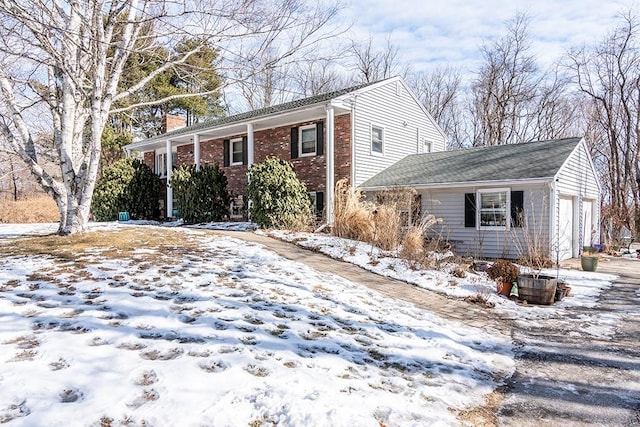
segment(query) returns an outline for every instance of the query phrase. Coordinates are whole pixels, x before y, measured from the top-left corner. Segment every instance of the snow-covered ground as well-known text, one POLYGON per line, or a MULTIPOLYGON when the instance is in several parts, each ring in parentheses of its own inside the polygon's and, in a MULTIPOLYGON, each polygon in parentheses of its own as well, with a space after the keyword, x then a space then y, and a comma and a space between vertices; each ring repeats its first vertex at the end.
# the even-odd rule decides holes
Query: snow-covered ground
MULTIPOLYGON (((513 372, 512 343, 505 337, 447 320, 403 302, 390 299, 331 274, 320 273, 304 265, 284 259, 258 245, 181 227, 171 229, 171 233, 187 233, 199 250, 169 250, 151 246, 137 248, 132 255, 113 256, 96 247, 74 254, 73 259, 42 255, 9 255, 0 263, 0 422, 9 425, 44 425, 263 426, 456 425, 456 411, 482 405, 484 396, 513 372)), ((420 272, 398 266, 392 270, 381 256, 378 270, 412 282, 421 280, 436 288, 477 293, 478 286, 487 286, 482 278, 461 279, 455 287, 449 281, 457 279, 440 272, 420 272)), ((0 245, 11 245, 16 237, 56 231, 57 225, 0 225, 0 245)), ((104 230, 116 230, 132 226, 113 223, 92 226, 104 230)), ((367 263, 362 246, 353 257, 367 263)), ((352 244, 334 240, 334 247, 348 246, 352 244)), ((161 229, 149 226, 150 233, 161 229)))
POLYGON ((614 275, 563 269, 543 269, 539 273, 564 279, 567 285, 571 286, 571 296, 551 306, 523 306, 496 293, 496 284, 485 274, 478 274, 468 268, 464 278, 454 277, 451 273, 460 265, 446 259, 453 257, 452 253, 441 255, 439 270, 428 270, 417 268, 407 261, 397 257, 397 251, 386 252, 369 244, 335 237, 327 234, 297 233, 274 230, 265 233, 274 237, 295 243, 299 245, 354 264, 378 274, 405 281, 420 287, 452 296, 462 298, 479 294, 495 305, 495 309, 512 314, 514 318, 529 321, 561 315, 565 308, 579 306, 591 306, 595 305, 600 293, 611 285, 611 281, 615 279, 614 275))

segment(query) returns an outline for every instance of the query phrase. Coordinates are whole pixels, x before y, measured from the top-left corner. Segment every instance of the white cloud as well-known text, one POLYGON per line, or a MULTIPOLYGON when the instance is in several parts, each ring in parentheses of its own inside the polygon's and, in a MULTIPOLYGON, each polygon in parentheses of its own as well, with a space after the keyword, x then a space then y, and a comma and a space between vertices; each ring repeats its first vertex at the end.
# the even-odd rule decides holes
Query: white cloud
POLYGON ((411 63, 415 70, 427 70, 440 65, 454 65, 467 73, 476 68, 479 57, 479 47, 485 39, 496 37, 504 32, 504 23, 518 12, 527 13, 531 18, 530 30, 533 36, 533 49, 542 65, 549 65, 572 46, 595 43, 616 25, 618 14, 627 10, 632 5, 627 1, 602 1, 594 0, 557 2, 552 0, 528 1, 491 0, 482 2, 463 0, 434 0, 430 1, 408 0, 353 0, 341 14, 345 22, 355 22, 346 37, 365 40, 370 34, 376 42, 384 43, 388 36, 398 49, 401 60, 411 63))

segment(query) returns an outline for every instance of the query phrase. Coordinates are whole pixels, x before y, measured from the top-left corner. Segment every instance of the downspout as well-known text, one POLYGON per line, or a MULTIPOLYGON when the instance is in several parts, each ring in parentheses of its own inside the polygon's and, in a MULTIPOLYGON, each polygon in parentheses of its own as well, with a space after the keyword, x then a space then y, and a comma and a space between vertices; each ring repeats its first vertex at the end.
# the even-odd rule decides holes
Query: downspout
POLYGON ((357 95, 354 95, 351 99, 351 153, 351 171, 350 176, 351 182, 351 186, 355 188, 355 183, 356 159, 356 146, 355 139, 356 131, 355 133, 356 113, 356 107, 357 95))

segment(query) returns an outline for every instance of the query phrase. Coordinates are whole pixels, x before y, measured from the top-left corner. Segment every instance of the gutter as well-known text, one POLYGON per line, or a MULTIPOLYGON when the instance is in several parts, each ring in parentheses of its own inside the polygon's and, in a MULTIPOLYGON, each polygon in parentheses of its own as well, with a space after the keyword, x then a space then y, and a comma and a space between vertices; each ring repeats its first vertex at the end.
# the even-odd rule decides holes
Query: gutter
POLYGON ((487 186, 493 186, 505 184, 543 184, 552 182, 553 177, 544 177, 546 178, 524 179, 502 180, 496 181, 492 180, 478 181, 466 181, 446 183, 423 184, 407 185, 375 186, 360 186, 358 188, 364 191, 378 191, 387 190, 395 188, 413 188, 417 190, 424 189, 434 189, 447 188, 464 187, 487 186))

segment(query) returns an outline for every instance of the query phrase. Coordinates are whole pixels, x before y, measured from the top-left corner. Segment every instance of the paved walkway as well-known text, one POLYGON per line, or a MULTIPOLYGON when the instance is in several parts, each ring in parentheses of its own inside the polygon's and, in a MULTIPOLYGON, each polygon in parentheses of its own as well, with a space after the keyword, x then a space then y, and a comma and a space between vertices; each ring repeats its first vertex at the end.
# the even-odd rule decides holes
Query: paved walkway
POLYGON ((247 241, 261 244, 285 258, 303 263, 319 271, 333 273, 351 281, 366 286, 392 298, 400 299, 414 304, 419 307, 433 312, 445 318, 459 321, 480 328, 490 330, 499 330, 503 333, 510 334, 509 319, 504 315, 464 301, 414 286, 398 280, 378 275, 355 265, 334 259, 322 254, 305 249, 293 244, 250 232, 228 231, 216 231, 217 233, 247 241))
POLYGON ((598 271, 621 275, 610 290, 604 292, 596 307, 567 308, 565 314, 530 324, 507 318, 498 312, 375 274, 361 268, 285 242, 248 232, 215 231, 220 234, 264 245, 285 258, 304 263, 317 270, 332 273, 374 289, 389 297, 404 300, 444 317, 487 330, 510 335, 516 347, 516 372, 502 391, 506 397, 497 413, 498 425, 523 427, 552 426, 640 426, 640 294, 640 263, 628 260, 602 260, 598 271), (608 337, 595 338, 590 329, 603 327, 607 325, 611 332, 608 337))

